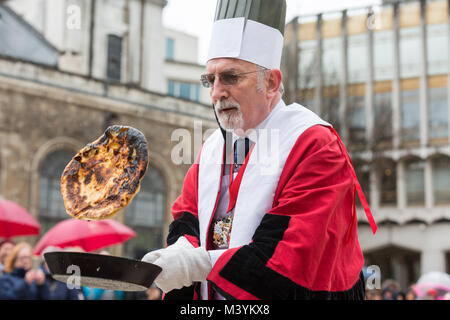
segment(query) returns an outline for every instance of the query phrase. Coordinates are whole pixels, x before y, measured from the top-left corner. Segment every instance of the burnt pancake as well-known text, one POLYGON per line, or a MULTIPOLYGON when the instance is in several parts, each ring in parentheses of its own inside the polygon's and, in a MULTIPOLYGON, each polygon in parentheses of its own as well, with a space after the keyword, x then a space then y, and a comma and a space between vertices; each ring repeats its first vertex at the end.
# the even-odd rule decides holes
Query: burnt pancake
POLYGON ((61 176, 61 190, 66 211, 71 216, 78 219, 93 220, 98 220, 110 218, 121 209, 127 206, 140 189, 140 183, 146 172, 149 158, 146 137, 138 130, 131 127, 115 125, 107 128, 102 136, 95 141, 88 144, 75 155, 66 167, 61 176))

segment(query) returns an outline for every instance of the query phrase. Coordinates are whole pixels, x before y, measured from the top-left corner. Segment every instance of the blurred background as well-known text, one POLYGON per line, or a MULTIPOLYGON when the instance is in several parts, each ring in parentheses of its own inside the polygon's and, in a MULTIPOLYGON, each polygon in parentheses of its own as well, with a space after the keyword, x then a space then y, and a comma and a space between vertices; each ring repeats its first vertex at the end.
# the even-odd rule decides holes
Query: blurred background
MULTIPOLYGON (((107 248, 112 254, 140 259, 146 252, 164 246, 171 218, 170 207, 180 192, 188 164, 177 165, 171 161, 172 148, 179 141, 172 141, 172 133, 181 127, 194 135, 195 122, 201 121, 203 130, 217 127, 210 105, 209 92, 200 85, 199 79, 205 68, 207 48, 212 27, 216 0, 0 0, 0 196, 22 206, 41 226, 39 234, 14 237, 13 242, 25 241, 34 246, 57 223, 67 219, 60 191, 60 176, 65 166, 80 148, 99 137, 110 124, 131 125, 146 134, 150 150, 150 164, 139 194, 115 219, 134 230, 137 235, 122 243, 107 248)), ((450 172, 449 81, 450 11, 449 0, 375 1, 315 1, 289 0, 282 67, 286 103, 298 102, 316 112, 335 127, 347 147, 379 228, 373 237, 362 208, 358 209, 360 243, 365 255, 366 266, 378 266, 383 289, 406 293, 421 276, 430 272, 450 273, 450 172)), ((188 157, 193 161, 197 150, 193 142, 188 157)))

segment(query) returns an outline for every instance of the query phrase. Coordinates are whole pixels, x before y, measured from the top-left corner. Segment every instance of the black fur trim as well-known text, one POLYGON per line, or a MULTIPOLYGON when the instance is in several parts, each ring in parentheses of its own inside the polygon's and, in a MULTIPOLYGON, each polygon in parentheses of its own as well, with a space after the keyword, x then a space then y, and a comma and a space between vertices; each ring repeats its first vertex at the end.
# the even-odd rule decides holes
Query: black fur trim
POLYGON ((184 235, 190 235, 195 237, 199 240, 199 223, 197 218, 192 214, 188 212, 184 212, 181 217, 175 220, 171 223, 169 227, 169 231, 167 239, 167 245, 170 245, 176 242, 178 238, 184 235))
POLYGON ((181 289, 176 289, 169 292, 165 294, 164 299, 165 300, 192 300, 194 296, 194 286, 196 285, 193 285, 189 287, 184 287, 181 289))
MULTIPOLYGON (((285 232, 289 225, 290 217, 270 214, 266 214, 263 218, 260 225, 256 231, 253 238, 253 242, 248 245, 244 246, 236 252, 220 272, 220 276, 258 298, 266 300, 281 300, 290 299, 309 300, 363 300, 365 292, 364 280, 362 272, 359 279, 352 288, 346 291, 337 292, 319 291, 313 291, 297 284, 288 278, 267 267, 267 263, 274 253, 285 232)), ((211 284, 222 296, 224 292, 215 284, 211 282, 211 284)), ((225 294, 223 297, 233 299, 230 294, 225 294)))

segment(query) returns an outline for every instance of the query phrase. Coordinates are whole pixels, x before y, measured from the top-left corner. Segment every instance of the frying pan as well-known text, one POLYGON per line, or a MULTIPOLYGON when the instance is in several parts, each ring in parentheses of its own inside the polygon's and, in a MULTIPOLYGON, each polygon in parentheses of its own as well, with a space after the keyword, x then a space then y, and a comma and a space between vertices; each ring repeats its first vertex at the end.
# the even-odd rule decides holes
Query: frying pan
POLYGON ((119 257, 98 254, 74 252, 57 252, 44 253, 44 258, 51 274, 54 279, 68 284, 75 277, 79 276, 79 285, 95 288, 123 291, 143 291, 148 289, 162 270, 159 266, 141 261, 119 257))

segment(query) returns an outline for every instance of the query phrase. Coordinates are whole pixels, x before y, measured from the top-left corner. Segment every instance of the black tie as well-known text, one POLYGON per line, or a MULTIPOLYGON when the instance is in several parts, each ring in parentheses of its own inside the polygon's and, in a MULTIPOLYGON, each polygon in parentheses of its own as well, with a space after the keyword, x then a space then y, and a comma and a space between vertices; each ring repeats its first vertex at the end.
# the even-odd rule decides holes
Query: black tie
POLYGON ((242 165, 243 164, 248 153, 250 148, 250 141, 248 138, 242 139, 243 138, 236 140, 234 144, 234 164, 242 165))

